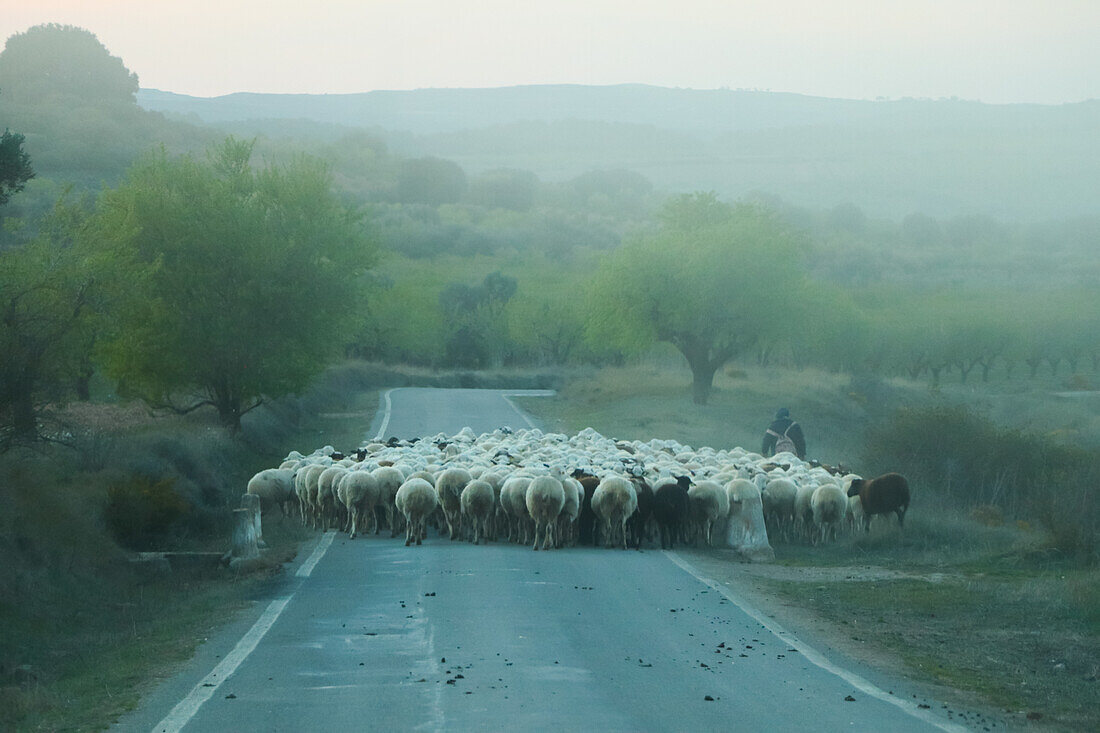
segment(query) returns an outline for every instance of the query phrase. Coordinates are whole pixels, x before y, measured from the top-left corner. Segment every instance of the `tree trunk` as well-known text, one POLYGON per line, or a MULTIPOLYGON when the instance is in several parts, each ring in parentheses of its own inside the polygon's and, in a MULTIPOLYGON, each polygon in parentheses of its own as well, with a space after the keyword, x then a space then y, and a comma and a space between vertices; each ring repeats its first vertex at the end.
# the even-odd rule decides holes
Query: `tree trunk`
POLYGON ((945 368, 942 366, 934 366, 930 365, 929 368, 932 378, 931 387, 940 387, 940 377, 941 371, 945 368))
POLYGON ((712 355, 709 346, 700 343, 694 339, 687 337, 675 345, 687 360, 693 376, 692 389, 693 404, 705 405, 712 390, 714 376, 718 368, 729 359, 728 355, 712 355))
POLYGON ((90 392, 90 387, 91 381, 94 371, 89 364, 83 364, 80 369, 78 374, 75 379, 74 387, 78 400, 83 401, 90 401, 91 397, 90 392))
POLYGON ((968 379, 969 374, 975 366, 975 362, 971 362, 968 364, 961 360, 955 363, 960 372, 960 384, 966 384, 968 379))
POLYGON ((692 389, 693 403, 699 405, 706 405, 713 386, 713 379, 719 365, 711 363, 704 362, 702 363, 692 363, 691 366, 693 377, 692 389))
POLYGON ((231 433, 238 433, 241 429, 241 418, 242 412, 241 405, 241 401, 239 397, 231 394, 226 390, 216 390, 214 402, 219 414, 219 419, 223 426, 228 429, 231 433))
POLYGON ((12 425, 15 440, 19 442, 30 442, 36 440, 38 436, 36 415, 30 388, 15 391, 11 409, 12 417, 12 425))
POLYGON ((980 362, 980 364, 982 371, 982 383, 988 383, 991 369, 994 363, 992 360, 987 360, 980 362))

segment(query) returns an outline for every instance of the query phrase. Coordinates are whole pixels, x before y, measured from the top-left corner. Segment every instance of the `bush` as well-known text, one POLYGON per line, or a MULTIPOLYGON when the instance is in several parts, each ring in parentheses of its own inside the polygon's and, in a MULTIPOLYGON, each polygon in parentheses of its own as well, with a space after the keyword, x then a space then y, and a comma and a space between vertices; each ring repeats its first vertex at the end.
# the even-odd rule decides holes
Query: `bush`
POLYGON ((986 418, 957 407, 903 408, 878 428, 869 431, 866 449, 867 464, 877 472, 894 469, 908 476, 911 482, 966 510, 988 516, 995 510, 1020 520, 1041 523, 1050 534, 1051 545, 1062 552, 1095 562, 1100 543, 1100 499, 1096 494, 1100 479, 1100 457, 1084 449, 1060 443, 1047 436, 1000 428, 986 418))
POLYGON ((107 501, 104 511, 104 518, 111 533, 120 544, 133 550, 148 550, 153 548, 172 526, 189 512, 191 506, 174 490, 175 478, 167 478, 154 481, 145 476, 135 475, 126 480, 111 484, 107 490, 107 501))

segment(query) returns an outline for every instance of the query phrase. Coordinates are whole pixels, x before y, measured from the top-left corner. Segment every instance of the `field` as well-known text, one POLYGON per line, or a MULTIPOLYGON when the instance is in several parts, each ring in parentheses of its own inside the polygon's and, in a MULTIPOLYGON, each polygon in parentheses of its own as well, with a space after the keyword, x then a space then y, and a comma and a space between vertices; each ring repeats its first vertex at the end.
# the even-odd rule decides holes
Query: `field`
POLYGON ((1066 390, 1066 377, 992 382, 988 385, 946 383, 937 389, 910 380, 861 377, 810 369, 801 370, 730 365, 716 375, 714 393, 706 406, 691 405, 690 374, 677 356, 637 365, 575 373, 555 399, 522 399, 523 405, 550 429, 572 433, 590 426, 609 436, 625 439, 673 438, 692 446, 760 448, 763 433, 778 407, 787 407, 806 432, 808 457, 833 465, 843 464, 857 471, 871 472, 888 467, 874 466, 874 456, 864 456, 865 431, 901 407, 963 406, 985 415, 998 424, 1052 435, 1071 434, 1092 446, 1100 446, 1100 392, 1066 390))
MULTIPOLYGON (((958 719, 978 730, 995 721, 1029 729, 1096 730, 1100 725, 1100 572, 1095 563, 1060 552, 1042 527, 986 509, 969 512, 935 486, 916 484, 905 531, 880 523, 867 535, 844 535, 835 543, 819 547, 773 539, 777 561, 771 565, 743 565, 728 550, 685 550, 689 557, 714 578, 729 584, 778 621, 857 659, 864 659, 915 680, 950 705, 985 710, 983 719, 958 719)), ((810 456, 871 474, 891 468, 867 453, 864 432, 899 406, 961 405, 986 414, 1007 427, 1025 427, 1047 435, 1071 431, 1096 441, 1095 395, 1058 396, 1059 383, 1001 383, 990 389, 946 385, 938 390, 903 380, 881 382, 810 371, 731 369, 718 376, 715 395, 705 408, 691 405, 687 371, 653 364, 601 371, 572 379, 556 398, 520 400, 550 428, 571 433, 588 426, 621 439, 673 438, 692 445, 759 447, 760 436, 777 406, 788 406, 805 428, 810 456)))

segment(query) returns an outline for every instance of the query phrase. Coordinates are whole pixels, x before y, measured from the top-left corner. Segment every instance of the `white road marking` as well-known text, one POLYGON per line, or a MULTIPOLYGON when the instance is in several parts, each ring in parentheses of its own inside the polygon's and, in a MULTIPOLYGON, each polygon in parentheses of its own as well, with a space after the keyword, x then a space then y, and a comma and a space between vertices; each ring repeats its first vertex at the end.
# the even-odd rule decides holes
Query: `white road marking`
MULTIPOLYGON (((205 702, 209 700, 221 684, 228 679, 252 652, 266 633, 273 625, 293 597, 292 595, 272 601, 261 616, 225 658, 153 729, 154 733, 177 733, 191 720, 205 702)), ((296 577, 309 577, 314 569, 334 540, 336 533, 330 530, 324 534, 307 560, 296 572, 296 577)))
POLYGON ((290 600, 290 596, 272 601, 262 615, 225 658, 200 683, 196 685, 188 696, 174 707, 164 719, 153 728, 154 733, 177 733, 190 721, 200 708, 235 671, 254 649, 262 638, 273 625, 290 600))
POLYGON ((316 566, 332 543, 336 535, 335 530, 329 530, 324 534, 311 555, 298 569, 295 573, 296 577, 309 577, 316 566))
POLYGON ((726 587, 706 577, 686 560, 670 551, 662 551, 672 562, 704 584, 717 591, 774 635, 792 648, 796 648, 806 659, 820 668, 841 678, 863 693, 893 705, 912 716, 950 733, 968 733, 969 729, 963 726, 943 720, 930 711, 919 708, 916 704, 888 693, 864 678, 829 661, 823 654, 799 639, 779 625, 770 620, 755 608, 736 596, 726 587))
POLYGON ((399 388, 392 388, 384 393, 384 397, 385 407, 383 421, 377 434, 374 438, 375 441, 379 441, 383 439, 389 423, 392 411, 391 393, 399 388))
POLYGON ((522 391, 514 391, 501 393, 502 398, 522 417, 527 424, 529 428, 534 429, 536 426, 525 412, 522 411, 514 402, 511 397, 521 396, 526 397, 548 397, 553 396, 557 393, 552 390, 524 390, 522 391))

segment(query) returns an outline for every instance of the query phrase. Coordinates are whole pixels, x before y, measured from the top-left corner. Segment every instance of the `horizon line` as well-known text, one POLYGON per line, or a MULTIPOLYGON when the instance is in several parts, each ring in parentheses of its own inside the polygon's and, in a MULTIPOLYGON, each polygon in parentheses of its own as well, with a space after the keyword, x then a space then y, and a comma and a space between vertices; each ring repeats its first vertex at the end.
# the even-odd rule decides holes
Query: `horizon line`
POLYGON ((879 96, 873 98, 859 97, 833 97, 807 93, 757 88, 724 86, 707 88, 695 87, 667 86, 643 82, 626 82, 603 84, 587 84, 572 82, 536 82, 532 83, 480 87, 474 86, 435 86, 394 89, 371 89, 354 92, 297 92, 237 91, 207 96, 150 87, 139 86, 139 91, 157 92, 203 100, 214 100, 240 95, 271 96, 348 97, 380 93, 491 91, 536 88, 565 88, 610 89, 625 87, 637 87, 661 90, 691 92, 715 92, 761 94, 849 102, 946 102, 1005 107, 1016 106, 1056 107, 1083 104, 1100 101, 1096 96, 1073 101, 1055 102, 1016 101, 1012 102, 991 102, 955 96, 935 97, 899 96, 895 97, 879 96))

